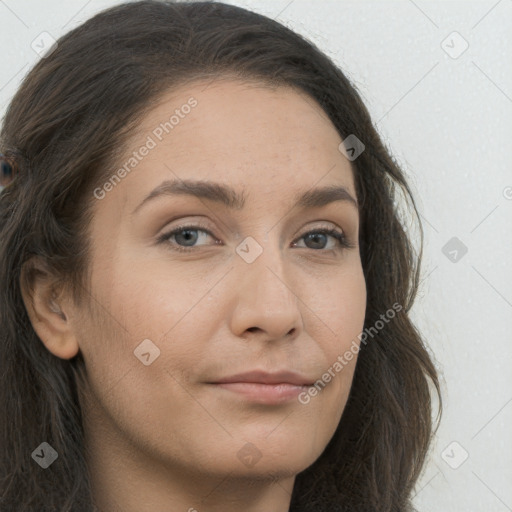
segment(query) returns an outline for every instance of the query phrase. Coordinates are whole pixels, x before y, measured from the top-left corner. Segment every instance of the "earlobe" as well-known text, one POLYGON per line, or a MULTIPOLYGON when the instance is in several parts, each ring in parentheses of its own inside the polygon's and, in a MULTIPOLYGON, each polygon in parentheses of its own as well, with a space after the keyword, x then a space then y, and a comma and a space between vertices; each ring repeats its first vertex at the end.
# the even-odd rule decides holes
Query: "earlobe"
POLYGON ((63 359, 69 359, 77 355, 79 348, 70 320, 71 315, 66 312, 64 296, 58 296, 56 288, 56 280, 39 258, 34 257, 23 265, 20 281, 21 293, 26 310, 35 332, 48 350, 56 356, 63 359))

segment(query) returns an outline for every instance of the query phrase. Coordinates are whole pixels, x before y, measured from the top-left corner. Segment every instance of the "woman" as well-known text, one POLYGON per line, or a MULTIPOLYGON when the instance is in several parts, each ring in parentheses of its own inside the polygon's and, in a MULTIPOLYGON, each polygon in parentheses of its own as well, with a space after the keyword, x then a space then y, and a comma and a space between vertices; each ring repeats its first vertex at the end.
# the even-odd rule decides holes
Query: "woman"
POLYGON ((28 74, 7 110, 0 137, 4 189, 0 195, 1 231, 1 406, 6 413, 1 422, 1 511, 232 511, 412 511, 411 493, 423 466, 433 432, 430 383, 439 396, 438 376, 420 335, 408 317, 418 286, 420 265, 398 215, 396 191, 403 192, 420 222, 404 175, 384 147, 357 92, 335 64, 310 43, 277 22, 244 9, 215 2, 176 3, 145 0, 109 8, 64 36, 28 74))

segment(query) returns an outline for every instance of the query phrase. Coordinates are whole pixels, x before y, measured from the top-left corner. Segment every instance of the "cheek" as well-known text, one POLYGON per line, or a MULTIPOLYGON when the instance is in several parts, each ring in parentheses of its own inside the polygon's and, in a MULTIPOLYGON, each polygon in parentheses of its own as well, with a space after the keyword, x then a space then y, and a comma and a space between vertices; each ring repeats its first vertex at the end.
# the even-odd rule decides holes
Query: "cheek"
POLYGON ((309 321, 307 327, 308 333, 318 344, 323 354, 324 363, 323 372, 312 387, 302 394, 300 400, 304 407, 313 409, 318 418, 322 418, 323 428, 328 435, 332 434, 338 424, 346 404, 351 387, 360 346, 359 337, 364 327, 367 295, 364 275, 361 266, 355 266, 342 272, 328 281, 316 281, 314 292, 308 292, 304 300, 308 307, 309 321))
POLYGON ((165 253, 152 257, 134 251, 131 257, 127 256, 112 270, 114 274, 109 284, 108 292, 112 299, 113 309, 117 318, 122 321, 134 339, 150 338, 156 343, 172 337, 181 327, 181 321, 189 322, 192 317, 198 326, 201 320, 207 320, 204 309, 212 308, 211 299, 212 291, 230 268, 220 265, 214 268, 210 265, 199 265, 195 262, 185 262, 169 261, 165 253))
POLYGON ((190 429, 191 417, 200 417, 204 412, 187 391, 186 369, 194 368, 201 356, 194 344, 179 343, 169 339, 162 342, 158 339, 169 330, 169 322, 159 324, 161 316, 150 296, 137 294, 124 296, 129 301, 117 302, 112 300, 112 310, 107 314, 103 309, 95 320, 95 328, 83 336, 83 352, 87 370, 87 387, 82 398, 86 417, 94 429, 108 429, 121 433, 131 442, 155 454, 161 451, 176 455, 180 449, 175 440, 185 436, 190 429), (141 345, 142 340, 151 340, 150 344, 141 345))
MULTIPOLYGON (((126 407, 118 412, 124 417, 132 404, 147 403, 150 396, 153 403, 166 403, 171 393, 181 397, 179 382, 184 383, 190 380, 192 372, 202 358, 204 348, 202 341, 211 338, 211 319, 219 316, 204 293, 215 285, 215 278, 196 279, 175 268, 173 275, 168 272, 163 278, 164 271, 161 267, 148 263, 131 266, 124 261, 119 261, 106 272, 99 273, 92 284, 95 298, 93 302, 93 318, 84 318, 80 330, 80 343, 93 393, 102 401, 109 404, 107 408, 115 412, 121 400, 126 407)), ((191 397, 184 395, 185 400, 191 397)))
POLYGON ((323 332, 331 331, 331 335, 324 336, 322 344, 327 364, 321 377, 318 389, 329 389, 330 400, 335 401, 340 416, 350 390, 357 360, 360 344, 359 337, 363 329, 366 309, 366 284, 361 267, 342 276, 325 290, 323 294, 318 292, 314 305, 322 322, 329 328, 323 332))
POLYGON ((359 343, 358 335, 363 331, 367 296, 364 275, 361 267, 357 266, 343 271, 328 281, 324 280, 315 285, 315 290, 307 293, 305 300, 312 317, 316 317, 316 321, 311 325, 317 325, 319 329, 316 333, 317 339, 322 339, 326 354, 331 364, 342 353, 353 345, 354 340, 359 343))

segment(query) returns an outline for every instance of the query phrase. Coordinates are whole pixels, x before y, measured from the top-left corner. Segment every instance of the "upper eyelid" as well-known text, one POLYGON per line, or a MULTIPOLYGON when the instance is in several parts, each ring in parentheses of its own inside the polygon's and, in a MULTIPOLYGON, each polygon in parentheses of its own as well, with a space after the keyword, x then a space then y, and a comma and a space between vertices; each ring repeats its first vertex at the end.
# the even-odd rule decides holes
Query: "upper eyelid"
MULTIPOLYGON (((190 221, 188 222, 184 222, 170 228, 164 229, 162 234, 165 235, 183 229, 198 229, 206 232, 213 237, 218 238, 213 229, 199 221, 190 221)), ((313 225, 306 228, 296 236, 302 236, 312 230, 331 229, 335 229, 340 231, 346 236, 348 231, 341 227, 332 221, 320 220, 318 221, 312 221, 313 225)))

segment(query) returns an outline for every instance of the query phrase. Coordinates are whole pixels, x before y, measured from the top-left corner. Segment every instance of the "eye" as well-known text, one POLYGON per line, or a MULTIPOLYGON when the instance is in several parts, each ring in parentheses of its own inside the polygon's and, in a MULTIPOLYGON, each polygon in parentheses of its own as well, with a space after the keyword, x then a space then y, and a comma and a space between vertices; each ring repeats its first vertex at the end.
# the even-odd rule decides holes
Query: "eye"
MULTIPOLYGON (((314 249, 316 251, 321 250, 333 252, 355 247, 345 235, 342 231, 330 227, 328 228, 320 228, 306 232, 296 240, 305 240, 306 246, 298 246, 296 241, 292 243, 294 247, 314 249), (334 247, 325 247, 330 237, 333 241, 334 247)), ((195 252, 197 249, 196 242, 201 239, 199 232, 203 234, 203 239, 210 237, 215 240, 214 245, 219 245, 221 244, 208 229, 202 226, 196 225, 185 226, 181 225, 169 232, 161 235, 156 242, 161 243, 165 243, 169 245, 171 249, 180 252, 195 252)))
MULTIPOLYGON (((192 225, 188 226, 180 226, 167 233, 162 234, 157 241, 159 243, 168 243, 171 249, 180 252, 195 252, 194 246, 195 242, 201 238, 197 235, 198 231, 210 237, 215 238, 209 230, 197 225, 192 225), (170 242, 172 238, 176 239, 174 243, 170 242), (186 245, 184 246, 178 245, 182 243, 186 245)), ((215 244, 219 244, 217 240, 215 244)))
POLYGON ((354 247, 343 232, 333 228, 320 228, 304 233, 299 239, 303 239, 308 243, 312 244, 312 248, 306 245, 306 248, 317 249, 321 249, 329 251, 336 251, 354 247), (327 248, 325 247, 319 247, 317 246, 327 244, 329 238, 333 239, 334 247, 327 248))

